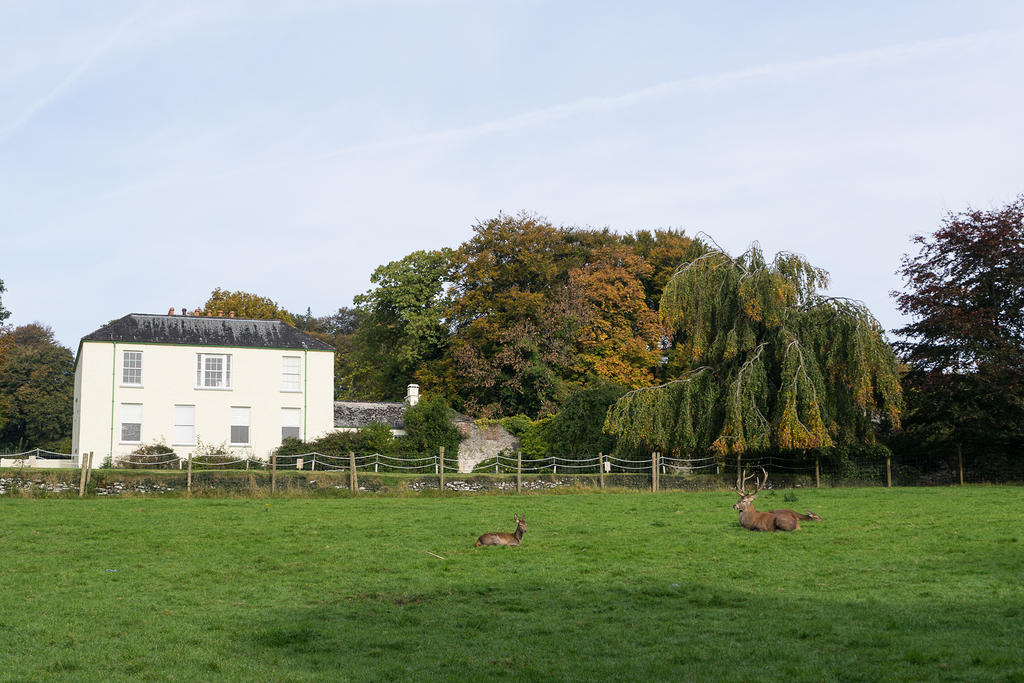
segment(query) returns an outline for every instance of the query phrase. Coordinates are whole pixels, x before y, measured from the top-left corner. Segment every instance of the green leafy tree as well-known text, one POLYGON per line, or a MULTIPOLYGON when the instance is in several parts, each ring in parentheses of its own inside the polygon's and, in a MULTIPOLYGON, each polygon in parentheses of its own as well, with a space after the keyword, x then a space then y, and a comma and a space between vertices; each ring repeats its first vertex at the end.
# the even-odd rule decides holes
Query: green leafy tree
POLYGON ((952 460, 965 450, 969 465, 991 467, 1003 464, 1022 465, 1020 455, 1024 437, 1024 288, 1024 194, 1006 206, 992 211, 972 210, 949 214, 933 235, 913 237, 919 253, 904 256, 900 272, 906 283, 905 292, 893 292, 900 310, 913 321, 895 332, 902 338, 897 345, 909 369, 904 381, 908 399, 907 437, 933 455, 952 460))
POLYGON ((295 325, 291 314, 271 299, 254 294, 242 291, 229 292, 218 287, 212 291, 210 297, 204 305, 204 312, 209 315, 228 314, 233 311, 237 317, 256 319, 278 319, 290 325, 295 325))
POLYGON ((405 442, 412 449, 420 453, 437 454, 439 447, 445 447, 446 458, 453 457, 457 454, 462 435, 452 422, 455 412, 444 398, 427 394, 420 398, 416 405, 407 406, 404 415, 406 435, 405 442))
POLYGON ((449 318, 452 334, 446 356, 425 378, 462 402, 458 408, 475 415, 490 417, 520 413, 534 416, 553 408, 567 391, 565 377, 575 354, 575 334, 583 312, 579 301, 568 295, 569 269, 583 264, 581 251, 571 238, 571 232, 556 228, 543 219, 523 213, 515 216, 502 215, 474 225, 474 236, 460 247, 454 257, 453 294, 449 318))
POLYGON ((700 241, 686 236, 683 231, 671 230, 641 230, 623 237, 623 244, 631 249, 648 265, 648 269, 640 274, 648 305, 653 310, 657 310, 661 295, 667 283, 671 279, 680 263, 687 262, 701 255, 707 249, 700 241))
POLYGON ((74 383, 74 359, 71 351, 55 342, 52 329, 31 323, 0 334, 0 347, 4 348, 0 370, 0 448, 18 450, 37 447, 68 452, 70 445, 74 383))
POLYGON ((664 288, 659 311, 666 325, 677 333, 678 350, 685 363, 678 377, 663 384, 626 393, 608 412, 605 429, 632 444, 644 444, 672 452, 734 454, 778 449, 804 451, 848 443, 874 443, 879 418, 898 427, 902 402, 896 359, 878 322, 864 306, 851 300, 823 297, 817 289, 828 285, 827 273, 795 255, 782 252, 769 262, 756 244, 736 259, 716 247, 681 265, 664 288))
POLYGON ((394 451, 396 445, 394 437, 388 424, 384 423, 374 423, 360 428, 359 432, 367 449, 374 453, 384 454, 388 454, 394 451))
POLYGON ((608 454, 614 452, 616 445, 616 437, 602 430, 608 409, 627 391, 623 386, 604 380, 598 380, 593 384, 574 392, 561 406, 559 412, 552 417, 545 430, 545 436, 551 453, 560 457, 589 459, 600 453, 608 454))
POLYGON ((445 286, 450 277, 452 252, 449 248, 435 251, 416 251, 402 259, 377 268, 371 276, 374 289, 354 298, 359 312, 359 325, 352 343, 350 363, 351 382, 362 390, 362 399, 393 400, 404 396, 407 383, 418 378, 424 365, 439 358, 447 342, 448 334, 445 317, 448 304, 445 286))

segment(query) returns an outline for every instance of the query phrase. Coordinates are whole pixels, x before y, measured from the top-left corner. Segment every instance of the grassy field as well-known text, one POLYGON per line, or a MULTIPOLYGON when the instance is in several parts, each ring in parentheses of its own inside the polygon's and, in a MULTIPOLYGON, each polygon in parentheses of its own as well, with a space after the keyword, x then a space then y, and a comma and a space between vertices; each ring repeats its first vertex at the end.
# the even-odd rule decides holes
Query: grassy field
POLYGON ((0 680, 319 680, 516 678, 574 680, 1024 680, 1024 542, 1024 487, 969 487, 920 489, 821 489, 761 494, 758 507, 812 508, 825 518, 791 534, 756 534, 739 528, 729 493, 592 493, 498 496, 224 499, 0 499, 0 680), (525 515, 529 525, 522 547, 474 549, 474 538, 484 531, 513 531, 513 512, 525 515))

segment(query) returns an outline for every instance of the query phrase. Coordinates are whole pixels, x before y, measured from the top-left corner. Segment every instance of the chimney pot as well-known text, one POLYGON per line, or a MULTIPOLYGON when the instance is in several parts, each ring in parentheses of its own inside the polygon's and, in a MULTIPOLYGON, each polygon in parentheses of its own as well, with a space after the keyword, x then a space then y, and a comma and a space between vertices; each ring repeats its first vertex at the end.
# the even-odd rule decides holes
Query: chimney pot
POLYGON ((218 310, 217 313, 217 317, 223 317, 223 312, 222 310, 218 310))
POLYGON ((230 311, 229 313, 229 317, 232 318, 236 317, 235 316, 235 312, 234 311, 230 311))
POLYGON ((168 312, 169 317, 170 316, 173 316, 175 313, 175 308, 173 307, 171 307, 168 312))
POLYGON ((406 400, 411 407, 417 404, 419 399, 419 385, 414 383, 407 385, 407 395, 406 400))

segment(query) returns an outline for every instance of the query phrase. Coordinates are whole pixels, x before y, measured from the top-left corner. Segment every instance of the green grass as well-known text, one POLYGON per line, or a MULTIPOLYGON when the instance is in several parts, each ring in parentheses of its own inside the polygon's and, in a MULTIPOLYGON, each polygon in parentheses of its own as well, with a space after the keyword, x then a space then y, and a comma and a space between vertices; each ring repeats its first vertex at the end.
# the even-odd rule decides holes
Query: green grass
POLYGON ((811 508, 825 518, 791 534, 756 534, 739 528, 728 493, 587 493, 510 496, 212 499, 0 499, 0 680, 324 680, 497 678, 579 680, 1024 680, 1024 530, 1024 487, 971 487, 932 489, 801 489, 791 502, 780 492, 759 496, 759 507, 811 508), (522 547, 474 549, 475 536, 486 531, 513 531, 513 513, 524 513, 529 525, 522 547))

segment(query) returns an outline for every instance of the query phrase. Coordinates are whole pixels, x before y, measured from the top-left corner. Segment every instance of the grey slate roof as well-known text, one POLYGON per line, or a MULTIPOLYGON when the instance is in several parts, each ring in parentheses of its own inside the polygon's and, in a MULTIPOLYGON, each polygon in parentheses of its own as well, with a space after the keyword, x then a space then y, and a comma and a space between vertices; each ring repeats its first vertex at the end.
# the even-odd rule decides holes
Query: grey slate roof
POLYGON ((134 343, 176 344, 185 345, 323 350, 334 351, 333 347, 279 320, 266 320, 197 316, 137 314, 133 313, 113 321, 84 337, 81 341, 110 341, 134 343))
POLYGON ((385 423, 392 429, 405 429, 404 418, 406 403, 334 401, 334 427, 339 428, 358 428, 377 423, 385 423))

